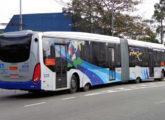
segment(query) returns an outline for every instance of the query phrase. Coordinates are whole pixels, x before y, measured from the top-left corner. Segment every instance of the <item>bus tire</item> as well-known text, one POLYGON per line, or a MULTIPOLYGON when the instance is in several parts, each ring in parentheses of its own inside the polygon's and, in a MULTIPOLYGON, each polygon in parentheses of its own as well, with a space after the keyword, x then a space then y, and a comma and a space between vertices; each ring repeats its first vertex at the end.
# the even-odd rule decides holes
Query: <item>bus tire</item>
POLYGON ((140 77, 137 77, 135 81, 136 84, 140 83, 141 81, 140 77))
POLYGON ((90 83, 87 83, 83 88, 83 90, 84 92, 89 91, 91 86, 90 83))
POLYGON ((72 75, 71 79, 69 92, 72 93, 73 93, 77 92, 78 88, 78 81, 76 76, 74 75, 72 75))

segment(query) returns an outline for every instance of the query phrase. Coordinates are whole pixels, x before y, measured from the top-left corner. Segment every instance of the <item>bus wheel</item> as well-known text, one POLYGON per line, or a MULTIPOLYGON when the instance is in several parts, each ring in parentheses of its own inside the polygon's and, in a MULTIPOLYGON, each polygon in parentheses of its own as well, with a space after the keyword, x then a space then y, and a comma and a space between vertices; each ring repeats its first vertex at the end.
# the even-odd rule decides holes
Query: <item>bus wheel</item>
POLYGON ((83 88, 84 93, 85 92, 89 90, 91 86, 88 82, 83 88))
POLYGON ((78 82, 76 76, 74 74, 71 79, 71 83, 70 90, 69 89, 70 93, 75 93, 76 92, 78 88, 77 83, 78 82))
POLYGON ((139 76, 137 79, 136 77, 135 83, 137 84, 141 82, 141 80, 139 76))

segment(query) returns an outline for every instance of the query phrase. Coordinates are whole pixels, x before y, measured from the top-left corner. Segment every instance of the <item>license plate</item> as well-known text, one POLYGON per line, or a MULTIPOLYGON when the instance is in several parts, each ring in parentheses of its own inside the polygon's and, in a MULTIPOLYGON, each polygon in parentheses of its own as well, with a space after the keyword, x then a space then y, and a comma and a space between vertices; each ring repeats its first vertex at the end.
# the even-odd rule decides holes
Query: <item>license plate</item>
POLYGON ((19 77, 19 75, 17 74, 12 74, 11 73, 10 78, 14 79, 18 79, 19 77))

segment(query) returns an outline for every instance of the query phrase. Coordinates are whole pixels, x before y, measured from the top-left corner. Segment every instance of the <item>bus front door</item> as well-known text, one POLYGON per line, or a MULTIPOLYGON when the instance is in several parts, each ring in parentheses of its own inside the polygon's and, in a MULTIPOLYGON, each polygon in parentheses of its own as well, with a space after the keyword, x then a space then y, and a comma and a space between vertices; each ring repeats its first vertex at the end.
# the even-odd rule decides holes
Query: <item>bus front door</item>
POLYGON ((114 52, 115 54, 114 48, 109 47, 108 50, 108 54, 109 68, 109 80, 112 81, 116 79, 115 68, 114 64, 115 62, 115 58, 114 54, 115 56, 114 52))
POLYGON ((56 44, 55 46, 56 48, 55 52, 56 62, 56 69, 55 67, 56 71, 56 89, 62 88, 66 88, 67 86, 67 61, 65 56, 67 55, 66 50, 67 52, 67 45, 56 44))

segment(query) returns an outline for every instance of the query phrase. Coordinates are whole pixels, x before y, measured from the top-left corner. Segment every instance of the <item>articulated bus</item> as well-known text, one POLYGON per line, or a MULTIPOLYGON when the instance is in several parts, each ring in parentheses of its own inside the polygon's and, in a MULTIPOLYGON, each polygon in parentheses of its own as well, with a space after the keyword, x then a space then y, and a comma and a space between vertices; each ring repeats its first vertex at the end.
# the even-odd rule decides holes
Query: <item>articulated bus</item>
POLYGON ((148 80, 155 79, 163 80, 165 75, 165 46, 160 44, 151 43, 114 37, 102 35, 88 33, 76 32, 35 32, 29 30, 25 31, 15 32, 10 32, 0 35, 0 88, 7 89, 17 89, 31 91, 49 91, 70 90, 71 93, 76 92, 80 87, 86 91, 92 86, 100 85, 119 82, 126 82, 131 81, 140 82, 144 80, 148 80))

